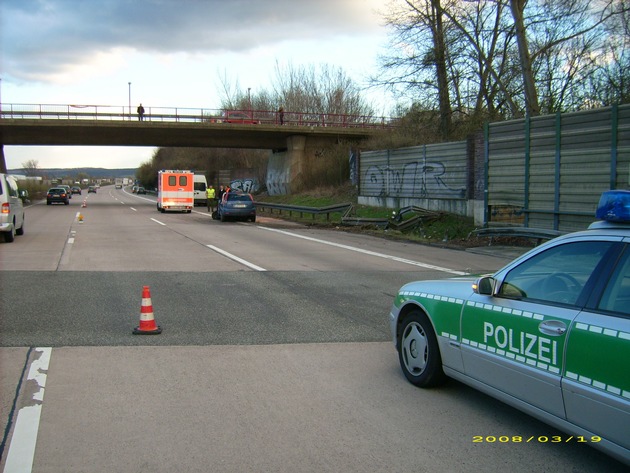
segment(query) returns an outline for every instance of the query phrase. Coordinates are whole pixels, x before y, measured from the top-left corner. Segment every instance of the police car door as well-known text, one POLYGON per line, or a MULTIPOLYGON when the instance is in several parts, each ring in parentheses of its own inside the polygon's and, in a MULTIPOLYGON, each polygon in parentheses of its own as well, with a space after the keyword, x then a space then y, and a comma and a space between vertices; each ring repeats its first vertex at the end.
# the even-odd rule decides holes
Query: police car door
POLYGON ((578 315, 569 332, 566 353, 566 367, 562 385, 565 400, 567 420, 597 435, 604 436, 608 439, 630 450, 630 248, 630 244, 622 244, 623 249, 610 273, 600 278, 600 288, 596 287, 586 309, 578 315))
POLYGON ((467 303, 462 313, 462 354, 465 374, 512 397, 560 417, 565 417, 561 386, 566 339, 569 327, 578 314, 593 273, 612 242, 569 241, 544 249, 526 259, 518 261, 498 275, 497 285, 493 296, 475 294, 467 303))

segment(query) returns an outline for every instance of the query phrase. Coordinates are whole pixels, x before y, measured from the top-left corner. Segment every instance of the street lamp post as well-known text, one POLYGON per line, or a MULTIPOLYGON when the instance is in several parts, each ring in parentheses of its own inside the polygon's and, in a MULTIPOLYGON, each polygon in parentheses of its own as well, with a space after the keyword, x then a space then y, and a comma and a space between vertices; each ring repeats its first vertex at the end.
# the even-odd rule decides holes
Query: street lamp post
POLYGON ((129 121, 131 121, 131 82, 128 82, 128 96, 129 114, 129 121))
POLYGON ((250 91, 251 93, 251 88, 248 88, 248 102, 250 117, 251 119, 252 111, 251 96, 250 91))

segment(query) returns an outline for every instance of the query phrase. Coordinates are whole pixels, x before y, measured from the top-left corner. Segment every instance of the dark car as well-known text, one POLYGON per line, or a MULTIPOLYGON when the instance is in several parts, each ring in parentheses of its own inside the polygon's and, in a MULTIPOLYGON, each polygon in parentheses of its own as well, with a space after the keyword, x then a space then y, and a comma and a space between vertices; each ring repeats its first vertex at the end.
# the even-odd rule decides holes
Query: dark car
POLYGON ((55 187, 62 188, 66 191, 69 199, 73 198, 72 197, 71 187, 68 185, 67 185, 60 184, 55 187))
POLYGON ((212 217, 215 219, 219 219, 223 222, 229 219, 238 219, 256 221, 256 211, 253 199, 250 194, 241 192, 226 192, 222 197, 218 204, 217 211, 213 213, 212 217))
POLYGON ((77 186, 73 186, 71 189, 71 194, 77 194, 81 195, 82 191, 82 189, 81 188, 77 186))
POLYGON ((97 193, 97 188, 94 186, 89 186, 88 189, 88 193, 97 193))
POLYGON ((62 203, 68 206, 69 202, 69 194, 65 188, 57 187, 59 188, 50 188, 47 193, 47 205, 51 205, 53 203, 62 203))
POLYGON ((137 187, 136 192, 136 194, 145 194, 146 196, 146 189, 143 187, 137 187))

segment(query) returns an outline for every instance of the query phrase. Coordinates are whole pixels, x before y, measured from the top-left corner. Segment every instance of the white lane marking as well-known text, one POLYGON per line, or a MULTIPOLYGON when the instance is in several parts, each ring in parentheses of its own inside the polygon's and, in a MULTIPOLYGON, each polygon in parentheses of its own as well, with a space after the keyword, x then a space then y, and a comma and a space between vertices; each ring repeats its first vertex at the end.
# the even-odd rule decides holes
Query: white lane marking
POLYGON ((260 226, 258 228, 269 231, 275 232, 302 239, 335 247, 357 252, 372 256, 383 258, 406 264, 417 266, 425 268, 444 272, 456 275, 467 275, 468 273, 461 271, 420 262, 394 256, 375 252, 351 246, 314 238, 286 231, 260 226))
POLYGON ((166 226, 166 224, 160 221, 153 218, 151 218, 149 219, 161 225, 166 226))
POLYGON ((137 211, 134 207, 130 207, 131 210, 133 211, 137 211))
POLYGON ((194 212, 194 213, 208 217, 210 217, 212 216, 211 213, 205 212, 194 210, 191 211, 194 212))
POLYGON ((27 377, 27 381, 35 381, 39 387, 38 391, 32 394, 32 404, 24 407, 19 410, 4 469, 4 473, 30 473, 32 469, 43 400, 47 374, 52 348, 35 348, 35 352, 41 353, 40 357, 32 362, 27 377))
POLYGON ((73 237, 71 237, 69 238, 67 243, 69 244, 73 244, 75 240, 75 238, 73 237))
POLYGON ((223 255, 232 260, 242 264, 254 270, 259 271, 267 271, 267 270, 236 256, 217 247, 212 245, 205 245, 214 251, 223 255))

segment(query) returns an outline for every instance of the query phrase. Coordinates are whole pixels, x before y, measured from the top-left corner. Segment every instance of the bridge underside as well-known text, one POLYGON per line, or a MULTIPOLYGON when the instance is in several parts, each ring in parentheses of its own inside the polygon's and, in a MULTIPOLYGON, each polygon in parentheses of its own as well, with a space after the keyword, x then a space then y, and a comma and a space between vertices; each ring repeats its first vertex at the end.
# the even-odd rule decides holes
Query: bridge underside
POLYGON ((289 126, 213 123, 172 123, 127 121, 55 120, 1 119, 0 124, 0 145, 58 145, 192 147, 244 148, 257 149, 287 149, 287 138, 296 135, 308 136, 309 142, 325 145, 342 140, 356 141, 364 139, 374 134, 379 129, 373 128, 358 128, 289 126))
POLYGON ((357 142, 367 138, 377 132, 378 128, 350 128, 315 126, 289 126, 215 123, 172 123, 127 121, 57 120, 1 119, 0 124, 0 169, 6 173, 6 162, 4 158, 3 145, 70 146, 142 146, 267 149, 272 151, 268 169, 268 188, 274 188, 279 193, 296 192, 304 186, 304 162, 315 157, 316 151, 340 142, 357 142))

